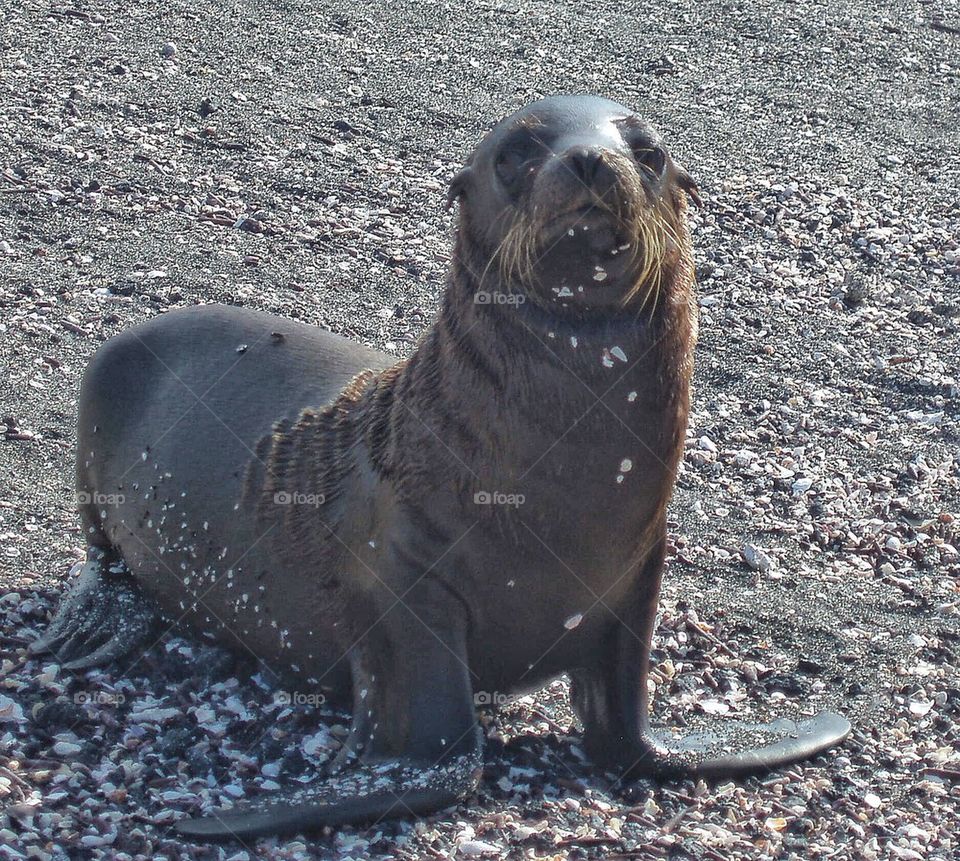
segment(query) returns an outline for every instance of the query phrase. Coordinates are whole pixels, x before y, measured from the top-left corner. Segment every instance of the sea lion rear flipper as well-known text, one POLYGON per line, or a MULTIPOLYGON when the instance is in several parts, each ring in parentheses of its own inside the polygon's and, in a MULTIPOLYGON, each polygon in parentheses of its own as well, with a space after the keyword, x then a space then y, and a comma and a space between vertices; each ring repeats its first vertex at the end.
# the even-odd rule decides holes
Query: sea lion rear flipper
POLYGON ((351 753, 361 753, 360 765, 350 766, 318 785, 283 794, 280 799, 238 811, 216 811, 206 818, 180 821, 176 826, 181 835, 203 839, 219 839, 314 830, 326 826, 361 823, 428 813, 457 803, 473 792, 479 781, 482 762, 481 735, 476 719, 465 638, 466 620, 457 599, 428 580, 406 590, 399 601, 390 594, 393 606, 383 612, 350 653, 354 702, 352 731, 338 764, 347 762, 351 753))
POLYGON ((148 643, 160 617, 157 606, 143 594, 121 560, 98 548, 91 547, 77 577, 70 585, 45 635, 28 645, 28 654, 35 655, 50 652, 69 670, 83 670, 116 662, 148 643))

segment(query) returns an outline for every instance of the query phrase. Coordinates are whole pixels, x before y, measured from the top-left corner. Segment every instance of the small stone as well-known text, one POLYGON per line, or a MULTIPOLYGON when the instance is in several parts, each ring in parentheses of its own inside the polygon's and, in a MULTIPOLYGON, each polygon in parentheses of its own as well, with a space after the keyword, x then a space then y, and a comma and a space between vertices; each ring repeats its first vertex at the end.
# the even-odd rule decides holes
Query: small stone
POLYGON ((498 846, 479 840, 466 840, 459 844, 459 850, 462 855, 469 857, 479 857, 487 855, 491 855, 500 854, 501 850, 498 846))
POLYGON ((773 561, 769 555, 762 549, 748 543, 744 545, 741 551, 742 556, 747 565, 753 570, 763 573, 768 572, 773 566, 773 561))
POLYGON ((244 798, 245 793, 241 785, 235 782, 223 786, 224 793, 233 798, 244 798))
POLYGON ((55 743, 51 751, 58 756, 65 757, 71 757, 80 754, 83 750, 82 745, 70 742, 62 741, 55 743))
POLYGON ((132 722, 141 723, 166 723, 173 719, 182 715, 182 710, 177 708, 147 708, 131 713, 130 718, 132 722))
POLYGON ((199 103, 198 112, 201 117, 205 118, 221 109, 221 103, 216 97, 206 97, 199 103))
POLYGON ((114 840, 108 835, 83 835, 81 838, 81 844, 86 847, 100 847, 111 844, 114 840))
POLYGON ((21 705, 6 695, 0 694, 0 722, 22 722, 26 719, 21 705))

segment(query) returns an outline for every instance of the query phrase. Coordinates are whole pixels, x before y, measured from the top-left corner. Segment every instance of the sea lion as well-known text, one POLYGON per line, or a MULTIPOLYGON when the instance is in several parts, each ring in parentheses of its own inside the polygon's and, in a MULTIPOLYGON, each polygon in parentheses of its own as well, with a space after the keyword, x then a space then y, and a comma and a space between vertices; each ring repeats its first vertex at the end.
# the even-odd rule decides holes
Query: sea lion
POLYGON ((441 311, 409 359, 399 361, 310 326, 239 308, 212 306, 172 311, 108 340, 88 365, 80 397, 77 484, 90 554, 47 634, 30 651, 51 650, 74 669, 114 660, 143 644, 160 612, 334 691, 353 692, 353 728, 343 756, 360 761, 316 789, 278 796, 272 803, 178 823, 182 835, 213 838, 283 832, 421 813, 456 803, 478 785, 482 749, 474 703, 537 687, 567 671, 589 754, 621 777, 687 774, 726 776, 806 758, 844 739, 851 726, 837 714, 680 738, 654 731, 648 720, 647 673, 666 543, 665 513, 684 446, 698 311, 686 207, 697 186, 650 126, 625 106, 597 97, 567 96, 538 100, 496 125, 451 184, 449 202, 460 201, 460 221, 441 311))

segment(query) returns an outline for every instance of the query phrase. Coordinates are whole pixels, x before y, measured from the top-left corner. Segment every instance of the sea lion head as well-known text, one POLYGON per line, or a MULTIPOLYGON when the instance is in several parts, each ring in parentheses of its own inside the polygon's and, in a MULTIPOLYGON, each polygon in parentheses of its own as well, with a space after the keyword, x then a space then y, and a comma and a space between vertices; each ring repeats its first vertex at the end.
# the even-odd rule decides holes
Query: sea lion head
POLYGON ((689 237, 685 218, 687 194, 699 204, 696 184, 684 168, 672 158, 659 134, 632 110, 611 100, 592 96, 558 96, 536 101, 502 121, 489 132, 451 184, 450 199, 462 204, 457 256, 474 273, 479 290, 502 290, 538 304, 577 313, 625 308, 655 307, 662 289, 669 288, 668 277, 683 257, 689 263, 689 237))

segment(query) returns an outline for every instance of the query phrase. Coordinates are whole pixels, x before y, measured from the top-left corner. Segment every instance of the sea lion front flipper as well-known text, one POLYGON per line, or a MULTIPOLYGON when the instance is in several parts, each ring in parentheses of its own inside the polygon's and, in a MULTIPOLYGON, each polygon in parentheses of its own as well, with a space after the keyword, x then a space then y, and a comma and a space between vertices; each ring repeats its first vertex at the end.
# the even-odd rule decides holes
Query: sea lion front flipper
POLYGON ((430 762, 396 762, 357 767, 341 777, 324 782, 321 786, 303 789, 261 805, 255 804, 246 809, 216 811, 206 818, 183 820, 176 824, 177 832, 186 837, 212 840, 289 834, 314 830, 327 826, 370 823, 425 814, 457 804, 473 792, 479 781, 482 760, 478 749, 474 754, 456 757, 440 765, 430 762))
POLYGON ((722 777, 767 770, 818 754, 843 741, 852 729, 844 717, 826 711, 798 722, 782 719, 766 724, 724 722, 723 729, 678 735, 650 726, 647 681, 652 636, 655 623, 665 542, 661 539, 648 556, 632 606, 624 607, 604 646, 591 666, 571 672, 573 706, 583 721, 585 745, 593 760, 618 773, 620 779, 690 775, 722 777))
POLYGON ((476 718, 466 646, 466 622, 462 607, 446 590, 424 582, 403 593, 403 597, 373 622, 350 654, 354 698, 353 723, 345 754, 360 753, 360 765, 347 765, 349 755, 338 758, 343 771, 323 782, 241 810, 214 811, 208 818, 181 821, 176 827, 182 835, 206 840, 306 831, 328 826, 360 823, 423 814, 458 803, 473 792, 479 781, 482 762, 481 734, 476 718))
POLYGON ((99 548, 90 547, 78 575, 69 586, 44 636, 29 644, 27 650, 30 655, 52 653, 67 670, 82 670, 117 662, 146 645, 155 631, 160 617, 159 609, 141 590, 120 559, 99 548))
POLYGON ((752 724, 724 721, 724 735, 710 731, 694 732, 675 738, 652 731, 657 748, 668 750, 661 767, 667 771, 673 759, 681 772, 706 777, 721 777, 768 770, 816 755, 843 741, 852 729, 848 719, 831 712, 823 711, 813 717, 797 721, 782 718, 766 724, 752 724))
POLYGON ((642 777, 666 777, 692 775, 713 778, 765 771, 814 756, 842 742, 852 728, 847 718, 824 710, 813 717, 795 721, 783 718, 764 724, 745 723, 734 720, 715 722, 709 730, 677 734, 664 728, 653 727, 649 724, 646 691, 646 669, 648 654, 642 654, 634 634, 621 632, 619 653, 606 675, 581 673, 575 676, 575 703, 584 723, 586 746, 596 761, 617 772, 621 781, 642 777))

